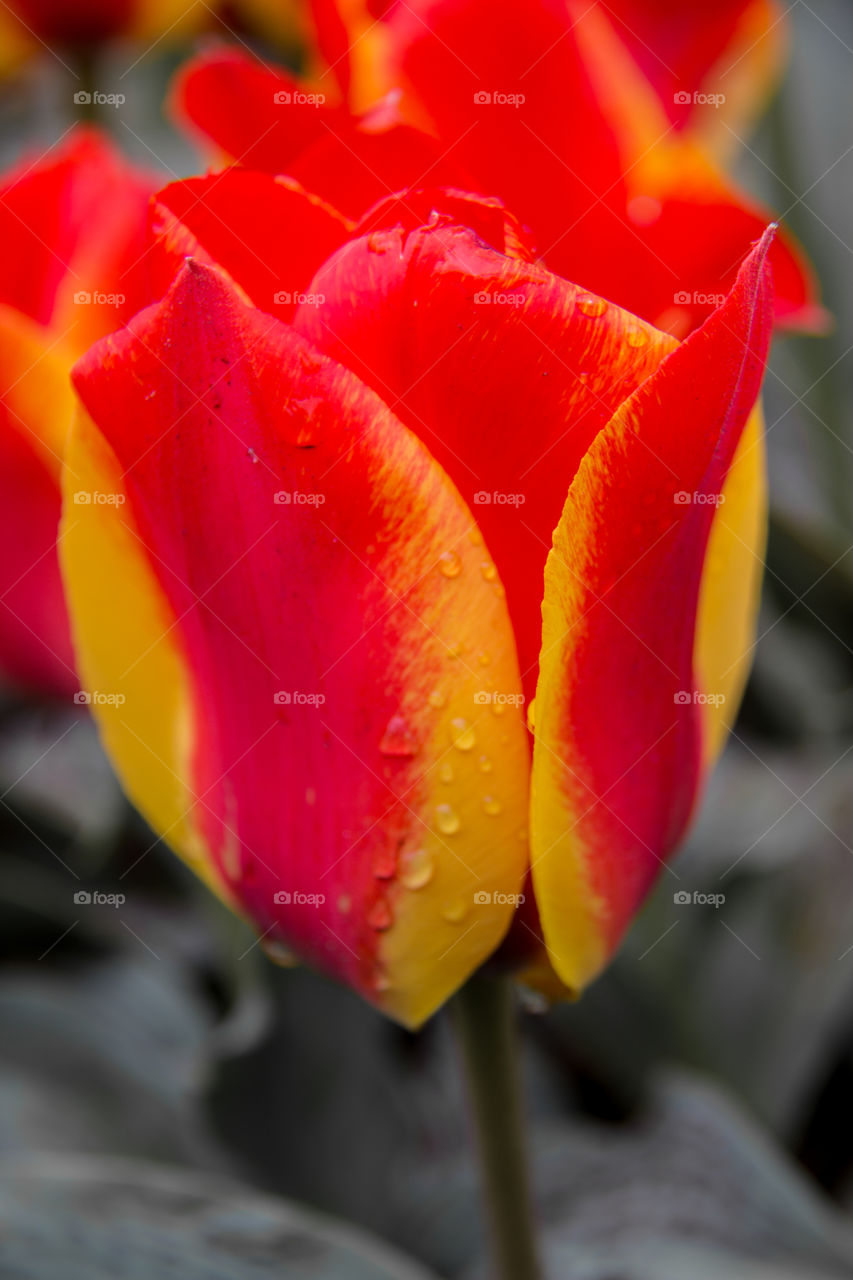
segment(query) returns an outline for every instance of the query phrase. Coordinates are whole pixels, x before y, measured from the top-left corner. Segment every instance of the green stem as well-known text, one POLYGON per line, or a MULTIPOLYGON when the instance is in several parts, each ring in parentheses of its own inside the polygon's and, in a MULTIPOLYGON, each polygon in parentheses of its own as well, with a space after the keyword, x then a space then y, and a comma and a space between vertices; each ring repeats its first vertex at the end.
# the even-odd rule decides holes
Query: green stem
POLYGON ((477 975, 457 994, 450 1007, 457 1038, 460 1045, 474 1116, 484 1193, 490 1222, 496 1280, 539 1280, 542 1275, 537 1250, 525 1156, 524 1130, 519 1082, 515 1016, 511 984, 505 978, 477 975))

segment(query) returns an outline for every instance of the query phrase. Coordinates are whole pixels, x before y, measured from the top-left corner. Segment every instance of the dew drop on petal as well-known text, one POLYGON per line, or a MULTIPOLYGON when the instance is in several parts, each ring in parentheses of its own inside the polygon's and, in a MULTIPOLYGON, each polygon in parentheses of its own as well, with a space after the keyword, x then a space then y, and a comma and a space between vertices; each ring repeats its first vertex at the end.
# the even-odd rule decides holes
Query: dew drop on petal
POLYGON ((350 895, 346 894, 341 894, 337 900, 337 906, 339 913, 346 915, 351 911, 352 902, 350 895))
POLYGON ((372 867, 373 875, 378 879, 391 879, 395 874, 397 867, 397 856, 396 851, 392 848, 381 850, 374 856, 372 867))
POLYGON ((432 690, 428 696, 428 702, 430 706, 437 709, 443 707, 446 702, 446 697, 440 690, 432 690))
POLYGON ((449 550, 442 553, 439 559, 439 569, 443 576, 450 578, 457 578, 461 572, 462 564, 459 556, 454 550, 449 550))
POLYGON ((439 769, 439 777, 441 782, 447 784, 453 781, 454 776, 452 767, 449 762, 443 762, 439 769))
POLYGON ((494 797, 489 795, 483 798, 482 806, 485 813, 491 816, 498 815, 502 809, 500 802, 494 797))
POLYGON ((487 755, 483 754, 478 758, 478 767, 480 772, 487 773, 491 772, 493 768, 493 763, 487 755))
POLYGON ((649 339, 647 331, 643 328, 639 326, 632 326, 627 331, 625 335, 625 340, 628 346, 637 349, 641 348, 648 345, 649 339))
POLYGON ((450 732, 452 743, 458 750, 469 751, 475 746, 476 740, 474 729, 463 717, 457 717, 450 721, 450 732))
POLYGON ((406 888, 412 890, 418 890, 430 882, 434 873, 434 859, 428 850, 418 849, 404 854, 401 860, 399 879, 401 884, 406 888))
POLYGON ((414 733, 404 717, 398 714, 393 714, 389 720, 379 746, 379 750, 383 755, 395 757, 410 757, 416 754, 418 746, 414 733))
POLYGON ((370 927, 379 932, 384 931, 391 927, 393 919, 389 903, 383 898, 378 898, 371 908, 367 916, 367 922, 370 927))
POLYGON ((451 923, 458 923, 462 921, 467 913, 468 909, 468 904, 464 899, 459 898, 451 901, 443 908, 442 913, 444 919, 451 923))
POLYGON ((276 940, 262 940, 260 945, 265 955, 274 963, 281 967, 291 968, 299 965, 299 959, 291 950, 276 940))
POLYGON ((450 804, 446 803, 440 803, 436 808, 436 820, 439 831, 446 835, 451 835, 456 833, 460 830, 461 824, 459 817, 450 804))
POLYGON ((588 294, 581 294, 577 300, 577 305, 582 314, 590 318, 598 318, 603 315, 607 308, 607 304, 605 300, 594 295, 588 294))
POLYGON ((497 576, 497 571, 495 565, 488 561, 486 561, 481 564, 481 572, 484 579, 488 582, 492 582, 496 580, 497 576))

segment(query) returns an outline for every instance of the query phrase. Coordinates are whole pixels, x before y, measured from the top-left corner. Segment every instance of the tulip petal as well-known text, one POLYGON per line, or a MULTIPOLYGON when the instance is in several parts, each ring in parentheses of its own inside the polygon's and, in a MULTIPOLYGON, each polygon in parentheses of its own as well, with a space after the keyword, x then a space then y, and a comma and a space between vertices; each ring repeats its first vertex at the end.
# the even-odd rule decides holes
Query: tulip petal
POLYGON ((399 1021, 416 1026, 493 950, 507 929, 525 870, 529 756, 513 637, 500 584, 481 570, 485 552, 474 520, 449 480, 419 442, 353 374, 317 353, 288 326, 244 304, 218 271, 190 262, 164 301, 97 346, 76 368, 77 389, 104 442, 102 447, 81 435, 71 453, 113 451, 127 508, 68 510, 63 561, 81 665, 87 682, 128 694, 123 706, 93 706, 130 793, 160 831, 181 800, 154 811, 141 760, 127 762, 133 740, 151 746, 193 805, 189 820, 202 836, 211 875, 237 902, 268 944, 283 945, 351 985, 399 1021), (134 619, 142 609, 171 656, 170 699, 158 740, 151 737, 150 704, 167 695, 148 685, 134 619), (147 561, 124 615, 114 617, 127 544, 120 525, 133 526, 147 561), (190 741, 180 762, 164 738, 190 741))
POLYGON ((621 407, 594 442, 571 486, 546 567, 531 806, 532 877, 549 957, 560 978, 575 991, 585 986, 605 964, 665 860, 682 836, 701 786, 706 725, 699 700, 719 692, 696 685, 696 613, 713 512, 761 381, 771 325, 771 293, 767 263, 770 232, 745 263, 727 300, 621 407))
MULTIPOLYGON (((383 397, 405 424, 420 436, 475 512, 506 590, 527 694, 534 692, 541 639, 541 595, 545 557, 572 478, 589 445, 619 405, 654 370, 675 344, 671 338, 531 263, 511 258, 486 246, 479 235, 445 217, 440 202, 426 224, 376 230, 342 248, 316 276, 310 288, 325 298, 322 308, 300 307, 294 322, 298 330, 328 354, 346 364, 383 397)), ((406 194, 401 205, 420 209, 420 197, 406 194)))
POLYGON ((77 129, 45 160, 35 163, 26 158, 7 174, 0 189, 0 231, 5 249, 0 262, 0 299, 41 324, 51 324, 66 335, 80 353, 97 338, 117 327, 146 301, 143 259, 148 197, 158 184, 148 175, 133 168, 103 136, 93 129, 77 129))
POLYGON ((399 119, 392 100, 378 104, 368 115, 358 119, 336 105, 295 102, 297 95, 313 96, 310 87, 235 50, 207 53, 189 61, 181 71, 172 94, 175 115, 241 165, 275 174, 287 174, 349 216, 357 220, 373 203, 406 187, 426 182, 476 189, 474 182, 454 161, 451 148, 399 119), (276 95, 283 95, 291 101, 276 102, 276 95))
POLYGON ((9 534, 5 544, 0 579, 0 601, 3 611, 0 632, 0 669, 14 681, 67 696, 77 688, 55 548, 60 512, 59 482, 65 438, 71 420, 74 398, 68 377, 69 357, 46 331, 12 308, 0 306, 0 501, 9 534))
POLYGON ((223 267, 255 305, 283 320, 289 320, 319 266, 347 239, 353 227, 338 212, 291 180, 233 167, 219 174, 173 183, 158 193, 152 211, 152 233, 156 240, 151 251, 154 298, 164 295, 187 255, 223 267))

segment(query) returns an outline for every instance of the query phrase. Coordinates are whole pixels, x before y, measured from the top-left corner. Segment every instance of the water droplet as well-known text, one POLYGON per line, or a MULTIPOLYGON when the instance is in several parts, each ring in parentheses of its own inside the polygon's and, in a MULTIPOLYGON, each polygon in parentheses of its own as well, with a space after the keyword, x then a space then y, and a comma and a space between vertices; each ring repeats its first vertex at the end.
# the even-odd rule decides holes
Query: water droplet
POLYGON ((478 655, 477 660, 479 665, 484 667, 489 665, 491 661, 491 655, 487 651, 483 651, 478 655))
POLYGON ((494 816, 500 813, 502 809, 500 802, 494 796, 485 796, 482 803, 484 812, 490 816, 494 816))
POLYGON ((535 705, 536 701, 534 697, 530 702, 527 709, 527 727, 531 732, 535 732, 535 705))
POLYGON ((346 894, 341 894, 337 900, 337 907, 340 913, 346 915, 351 911, 352 902, 350 895, 346 894))
POLYGON ((265 955, 274 963, 281 967, 290 968, 299 964, 298 957, 288 948, 276 940, 263 940, 260 945, 265 955))
POLYGON ((144 399, 148 401, 152 400, 156 395, 156 389, 153 389, 146 393, 144 399))
POLYGON ((254 464, 258 463, 259 459, 255 451, 251 446, 247 450, 247 455, 254 464))
POLYGON ((495 566, 493 563, 486 561, 481 564, 481 572, 484 579, 488 582, 494 582, 497 577, 497 571, 495 566))
POLYGON ((393 848, 382 850, 375 855, 373 862, 373 875, 378 879, 391 879, 395 874, 397 867, 397 855, 395 850, 393 848))
POLYGON ((505 702, 496 700, 492 700, 491 707, 493 714, 499 717, 505 715, 506 706, 505 702))
POLYGON ((468 910, 468 903, 463 899, 460 898, 453 900, 444 907, 442 911, 444 919, 452 923, 458 923, 463 920, 468 910))
POLYGON ((371 908, 367 916, 367 922, 370 927, 377 931, 384 931, 391 927, 393 919, 389 903, 383 898, 378 898, 371 908))
POLYGON ((431 707, 436 708, 440 708, 444 706, 446 701, 445 695, 440 690, 433 690, 428 696, 428 702, 431 707))
POLYGON ((633 326, 628 329, 626 333, 625 338, 627 345, 633 348, 638 349, 647 345, 649 341, 649 336, 647 332, 644 328, 637 326, 633 326))
POLYGON ((389 720, 379 746, 379 750, 383 755, 395 757, 410 757, 417 753, 418 744, 414 734, 404 717, 398 714, 393 714, 389 720))
POLYGON ((607 308, 607 304, 605 300, 594 295, 588 294, 581 294, 577 300, 578 309, 586 316, 590 318, 597 318, 604 314, 607 308))
POLYGON ((476 740, 474 730, 467 720, 461 717, 457 717, 452 720, 450 724, 451 739, 455 747, 462 751, 468 751, 474 747, 476 740))
POLYGON ((436 820, 439 831, 446 835, 452 835, 459 831, 461 824, 458 816, 450 804, 442 803, 436 806, 436 820))
POLYGON ((479 756, 478 763, 478 767, 481 772, 486 773, 491 772, 493 768, 493 764, 490 758, 486 754, 479 756))
POLYGON ((391 986, 391 982, 386 973, 378 972, 373 976, 372 983, 374 991, 378 993, 383 993, 389 990, 391 986))
POLYGON ((481 545, 483 540, 480 531, 475 527, 470 530, 468 535, 470 543, 476 546, 481 545))
POLYGON ((432 879, 434 872, 434 861, 432 856, 427 850, 417 849, 404 854, 401 861, 401 867, 399 877, 400 882, 406 889, 415 890, 422 888, 432 879))
POLYGON ((439 773, 440 781, 446 784, 452 782, 454 776, 452 766, 447 762, 440 765, 439 773))
POLYGON ((439 559, 439 569, 443 576, 450 578, 457 578, 461 572, 462 566, 460 558, 455 551, 449 550, 442 553, 439 559))

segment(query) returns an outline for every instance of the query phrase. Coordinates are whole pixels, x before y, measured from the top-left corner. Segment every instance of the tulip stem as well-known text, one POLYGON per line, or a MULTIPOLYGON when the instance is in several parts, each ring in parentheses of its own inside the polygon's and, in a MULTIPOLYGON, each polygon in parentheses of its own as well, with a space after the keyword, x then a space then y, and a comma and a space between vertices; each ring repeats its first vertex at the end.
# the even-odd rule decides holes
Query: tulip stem
POLYGON ((518 1064, 516 1016, 511 982, 501 977, 476 975, 458 993, 450 1005, 456 1035, 461 1051, 472 1107, 497 1280, 538 1280, 542 1273, 538 1258, 525 1153, 524 1129, 518 1064))

